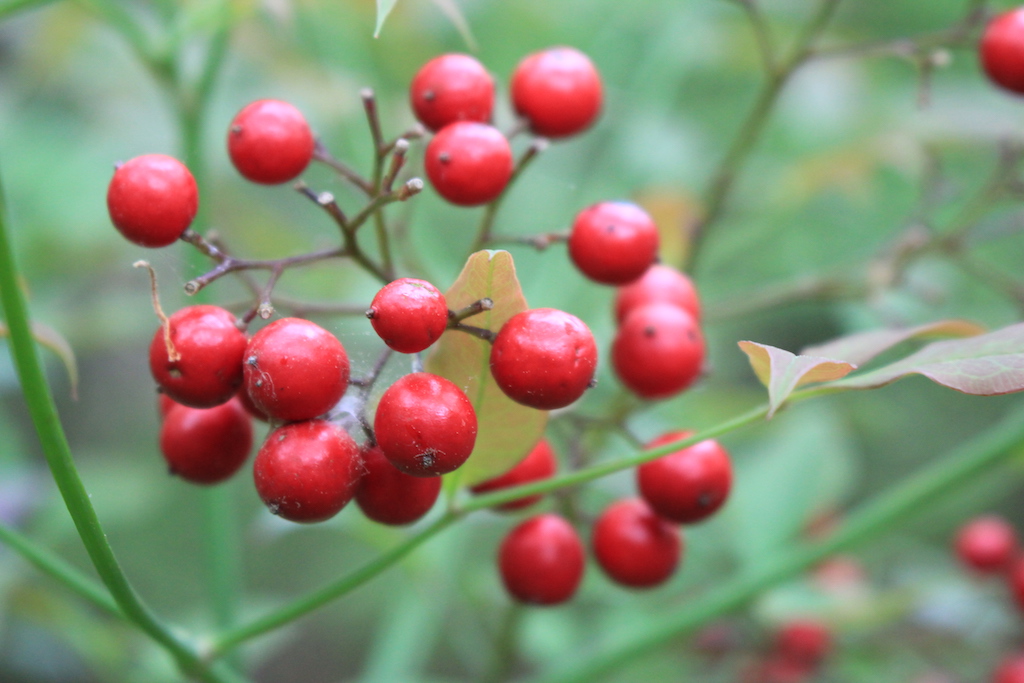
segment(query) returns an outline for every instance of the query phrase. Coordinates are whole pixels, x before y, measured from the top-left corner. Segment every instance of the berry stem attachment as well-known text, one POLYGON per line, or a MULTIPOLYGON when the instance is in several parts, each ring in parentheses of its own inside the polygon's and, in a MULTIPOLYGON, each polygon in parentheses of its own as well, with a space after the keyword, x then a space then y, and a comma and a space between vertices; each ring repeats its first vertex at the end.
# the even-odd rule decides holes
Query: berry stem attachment
POLYGON ((492 231, 497 212, 503 200, 513 186, 515 182, 525 169, 537 156, 548 148, 550 144, 546 138, 536 138, 521 156, 515 166, 507 184, 498 197, 486 205, 477 232, 477 236, 471 248, 471 253, 481 250, 492 241, 492 231))
POLYGON ((449 328, 453 325, 461 322, 467 318, 471 317, 485 311, 492 310, 494 306, 493 300, 489 298, 482 298, 457 311, 448 310, 449 322, 449 328))
POLYGON ((158 290, 156 273, 150 263, 144 260, 140 260, 133 263, 133 267, 138 268, 147 268, 150 278, 152 303, 154 311, 160 321, 164 336, 164 343, 166 348, 168 359, 171 363, 178 362, 181 358, 180 354, 175 348, 171 336, 170 323, 169 319, 164 312, 160 303, 158 290))
POLYGON ((295 190, 312 201, 325 210, 344 232, 350 230, 348 219, 337 203, 333 194, 326 192, 317 193, 302 181, 298 181, 294 185, 295 190))
POLYGON ((389 168, 383 179, 382 186, 383 193, 391 193, 394 181, 404 165, 409 147, 409 141, 403 138, 399 138, 394 144, 389 168))

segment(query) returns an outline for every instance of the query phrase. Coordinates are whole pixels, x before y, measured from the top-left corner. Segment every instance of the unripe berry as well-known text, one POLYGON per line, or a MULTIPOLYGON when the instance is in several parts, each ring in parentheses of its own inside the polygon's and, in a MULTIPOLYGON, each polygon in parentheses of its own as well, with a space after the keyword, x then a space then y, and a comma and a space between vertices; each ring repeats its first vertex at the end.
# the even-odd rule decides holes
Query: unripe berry
POLYGON ((404 525, 413 523, 422 517, 432 508, 438 497, 442 484, 442 477, 422 477, 409 475, 397 469, 384 455, 378 447, 362 449, 363 472, 355 492, 356 502, 368 518, 380 523, 390 525, 404 525))
POLYGON ((435 132, 456 121, 471 121, 486 123, 490 121, 494 102, 494 80, 480 62, 471 56, 463 54, 444 54, 429 61, 415 74, 410 87, 410 102, 416 117, 424 126, 435 132))
POLYGON ((558 309, 540 308, 522 312, 509 319, 498 332, 491 351, 490 364, 492 375, 503 392, 516 402, 535 408, 549 410, 564 407, 576 401, 590 385, 596 368, 597 352, 595 341, 589 328, 577 317, 558 309))
POLYGON ((501 132, 489 125, 472 122, 455 122, 440 130, 428 144, 425 154, 425 166, 427 175, 435 190, 447 201, 460 206, 475 206, 487 203, 497 198, 507 185, 512 175, 513 161, 511 149, 507 140, 501 132))
POLYGON ((403 353, 416 353, 426 349, 441 336, 448 324, 448 310, 444 295, 428 281, 410 278, 403 278, 391 282, 378 291, 366 313, 375 331, 390 348, 403 353))
MULTIPOLYGON (((504 474, 473 486, 471 490, 476 494, 482 494, 551 478, 557 472, 557 462, 554 452, 546 439, 541 439, 525 458, 504 474)), ((542 498, 542 493, 517 499, 497 506, 496 510, 512 511, 531 506, 542 498)))
POLYGON ((414 476, 431 477, 451 472, 463 464, 472 452, 476 440, 477 424, 475 410, 463 391, 447 379, 428 373, 420 372, 402 376, 384 392, 378 405, 374 420, 374 430, 379 447, 390 462, 401 471, 414 476))
POLYGON ((1007 569, 1018 547, 1017 535, 1013 527, 1003 518, 993 515, 976 517, 959 530, 955 542, 955 550, 961 562, 973 570, 984 573, 997 573, 1007 569))
POLYGON ((283 318, 263 328, 252 337, 244 351, 244 378, 245 386, 255 407, 270 417, 287 421, 306 420, 325 414, 341 399, 347 389, 350 369, 347 353, 339 340, 331 333, 308 320, 297 318, 283 318))
POLYGON ((520 62, 512 75, 510 86, 512 103, 517 113, 527 119, 533 132, 539 135, 555 138, 575 135, 590 126, 600 111, 603 97, 601 79, 594 65, 586 55, 570 47, 554 47, 529 55, 520 62))
POLYGON ((563 518, 553 514, 542 514, 528 519, 513 528, 503 541, 499 549, 498 562, 504 585, 511 596, 520 602, 537 605, 552 605, 564 602, 571 598, 581 582, 585 567, 584 548, 574 528, 563 518))
POLYGON ((211 408, 193 408, 183 405, 174 405, 167 413, 160 432, 160 449, 171 473, 191 482, 199 484, 214 484, 228 479, 243 465, 252 447, 253 435, 251 419, 237 399, 232 400, 211 408))
POLYGON ((617 324, 621 325, 628 314, 633 310, 647 304, 658 302, 672 304, 690 313, 696 321, 701 321, 701 307, 698 295, 691 280, 684 274, 669 266, 662 264, 654 264, 644 272, 640 278, 631 283, 619 288, 615 300, 615 317, 617 324))
POLYGON ((134 158, 118 166, 108 187, 107 204, 111 220, 120 233, 130 241, 141 246, 153 248, 166 246, 175 242, 190 225, 198 210, 198 190, 196 182, 190 171, 177 159, 162 154, 149 154, 134 158))
POLYGON ((158 328, 150 344, 149 362, 152 375, 167 396, 178 403, 197 408, 211 407, 226 402, 238 391, 243 379, 242 361, 247 341, 244 334, 237 328, 235 316, 225 309, 210 305, 197 305, 184 308, 171 315, 168 321, 171 345, 180 358, 174 361, 170 359, 163 325, 158 328))
POLYGON ((646 399, 662 399, 670 397, 687 388, 700 374, 703 366, 705 349, 703 336, 698 324, 689 313, 671 304, 653 303, 635 309, 626 317, 613 343, 612 362, 619 379, 633 392, 646 399))
POLYGON ((996 16, 989 22, 984 31, 979 45, 980 61, 987 75, 997 85, 1016 94, 1024 94, 1024 7, 1017 7, 996 16))
POLYGON ((628 499, 615 502, 603 512, 594 525, 592 542, 596 559, 609 578, 622 585, 637 588, 645 588, 659 585, 671 577, 677 567, 682 551, 682 541, 680 533, 672 524, 656 515, 646 503, 639 499, 628 499))
POLYGON ((349 434, 339 426, 323 420, 310 420, 283 425, 271 432, 254 460, 254 477, 257 493, 272 513, 294 522, 316 522, 326 520, 338 513, 351 499, 361 471, 358 455, 359 448, 349 434))
POLYGON ((286 102, 268 99, 255 101, 243 108, 234 118, 229 127, 227 142, 228 152, 232 162, 241 175, 252 182, 263 184, 277 184, 287 182, 299 176, 311 161, 315 146, 314 137, 302 113, 292 105, 286 102))
POLYGON ((568 241, 568 252, 576 267, 587 277, 599 283, 611 285, 623 285, 637 280, 651 267, 657 255, 659 240, 657 228, 650 216, 637 205, 627 202, 602 202, 584 209, 575 218, 568 241))
MULTIPOLYGON (((677 523, 694 523, 702 521, 718 510, 727 499, 732 484, 732 468, 728 453, 716 440, 705 440, 641 465, 637 469, 637 484, 641 496, 659 516, 677 523)), ((691 436, 691 431, 674 431, 656 438, 647 445, 648 450, 691 436)))

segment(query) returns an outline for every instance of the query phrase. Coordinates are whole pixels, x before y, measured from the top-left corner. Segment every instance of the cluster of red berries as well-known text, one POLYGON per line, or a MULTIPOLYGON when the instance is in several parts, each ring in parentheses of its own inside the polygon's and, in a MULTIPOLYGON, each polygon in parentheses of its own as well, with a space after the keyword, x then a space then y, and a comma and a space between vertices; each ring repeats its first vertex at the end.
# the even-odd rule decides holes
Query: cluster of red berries
MULTIPOLYGON (((718 510, 725 501, 731 488, 732 470, 728 454, 716 441, 706 440, 663 456, 637 468, 636 477, 640 497, 616 501, 606 508, 593 523, 591 545, 596 562, 613 582, 632 588, 649 588, 662 584, 672 576, 680 562, 684 543, 677 525, 702 522, 718 510)), ((498 561, 504 584, 512 597, 524 603, 550 605, 565 602, 573 596, 583 577, 585 566, 584 546, 574 526, 560 515, 546 513, 528 518, 512 529, 501 544, 498 561)), ((480 491, 536 480, 554 473, 552 465, 547 473, 499 480, 473 490, 480 491)), ((647 448, 655 448, 688 437, 688 432, 672 432, 653 440, 647 448)))
MULTIPOLYGON (((410 87, 410 102, 415 116, 426 128, 435 133, 426 148, 425 163, 427 177, 438 193, 451 203, 462 206, 477 206, 494 200, 502 193, 512 176, 514 164, 510 144, 505 135, 491 124, 495 95, 494 79, 477 59, 463 54, 445 54, 429 61, 415 74, 410 87)), ((600 111, 602 103, 602 86, 599 74, 587 56, 570 47, 555 47, 529 55, 520 62, 511 77, 510 92, 513 108, 535 135, 551 138, 562 138, 577 134, 591 125, 600 111)))
MULTIPOLYGON (((970 520, 959 529, 954 541, 954 550, 959 561, 974 574, 984 577, 996 578, 1005 581, 1018 608, 1024 612, 1024 556, 1019 551, 1019 542, 1016 530, 1006 519, 996 515, 983 515, 970 520)), ((1006 656, 998 666, 992 677, 993 683, 1024 683, 1024 651, 1006 656)))

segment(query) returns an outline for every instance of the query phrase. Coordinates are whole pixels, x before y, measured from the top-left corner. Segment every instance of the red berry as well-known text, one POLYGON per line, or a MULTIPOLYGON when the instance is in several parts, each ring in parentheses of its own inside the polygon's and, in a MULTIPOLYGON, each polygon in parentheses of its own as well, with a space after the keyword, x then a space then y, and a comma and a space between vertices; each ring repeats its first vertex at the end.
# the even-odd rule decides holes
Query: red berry
POLYGON ((512 152, 507 139, 495 128, 486 124, 471 122, 455 122, 441 129, 428 144, 425 154, 425 164, 427 176, 438 193, 449 202, 461 206, 474 206, 490 202, 498 197, 507 185, 513 170, 512 152))
POLYGON ((650 216, 637 205, 627 202, 602 202, 584 209, 575 218, 568 242, 569 255, 576 266, 585 276, 599 283, 611 285, 622 285, 638 280, 653 263, 657 255, 659 240, 657 228, 650 216))
POLYGON ((172 399, 164 393, 161 390, 158 395, 158 413, 160 418, 164 419, 174 407, 182 405, 172 399))
MULTIPOLYGON (((704 520, 718 510, 726 501, 731 487, 732 477, 731 461, 725 449, 715 440, 704 440, 686 448, 672 452, 656 460, 640 465, 637 469, 637 484, 641 496, 659 516, 678 523, 694 523, 704 520)), ((675 431, 656 438, 646 446, 649 450, 693 435, 691 431, 675 431)))
POLYGON ((989 78, 995 83, 1003 88, 1015 93, 1024 94, 1024 7, 1018 7, 995 16, 984 30, 979 47, 981 63, 989 78))
POLYGON ((322 420, 309 420, 284 425, 271 432, 255 458, 254 477, 257 493, 273 514, 294 522, 316 522, 326 520, 338 513, 351 500, 361 471, 358 454, 358 446, 345 430, 335 424, 322 420))
POLYGON ((612 363, 618 377, 630 390, 647 399, 662 399, 670 397, 687 388, 701 373, 705 351, 704 340, 698 323, 689 313, 673 305, 662 303, 653 303, 635 309, 626 317, 613 342, 612 363))
POLYGON ((1024 653, 1019 652, 1008 655, 1001 660, 993 675, 992 679, 993 683, 1024 683, 1024 653))
POLYGON ((824 623, 810 619, 796 619, 786 623, 781 627, 776 635, 776 650, 780 657, 792 662, 813 666, 819 665, 828 655, 832 648, 832 636, 831 629, 824 623))
POLYGON ((596 118, 602 106, 602 84, 597 70, 586 55, 570 47, 555 47, 529 55, 518 64, 511 78, 511 98, 516 112, 528 120, 534 133, 548 137, 562 137, 574 135, 589 127, 596 118))
POLYGON ((682 540, 677 528, 654 513, 646 503, 639 499, 620 500, 604 510, 593 527, 593 549, 598 563, 609 577, 615 582, 628 587, 645 588, 659 585, 671 577, 677 567, 682 551, 682 540))
POLYGON ((250 340, 244 352, 244 383, 255 407, 264 413, 279 420, 292 421, 311 419, 327 412, 341 399, 347 389, 350 369, 348 356, 340 341, 331 333, 308 320, 297 318, 283 318, 258 331, 250 340))
POLYGON ((1018 609, 1024 613, 1024 557, 1018 557, 1011 562, 1007 575, 1007 583, 1018 609))
POLYGON ((226 402, 238 391, 243 379, 242 362, 246 344, 245 335, 235 325, 235 316, 225 309, 210 305, 195 305, 180 310, 169 317, 170 339, 174 350, 180 357, 175 362, 170 359, 163 325, 158 328, 150 344, 149 361, 152 375, 168 397, 179 403, 197 408, 210 407, 226 402))
POLYGON ((302 113, 291 104, 277 100, 258 100, 247 105, 235 116, 230 125, 227 140, 228 152, 232 162, 241 175, 252 182, 264 184, 277 184, 289 181, 299 176, 311 161, 315 145, 314 137, 302 113))
MULTIPOLYGON (((557 472, 557 461, 553 450, 547 440, 541 439, 525 458, 511 469, 502 475, 473 486, 471 490, 476 494, 481 494, 551 478, 557 472)), ((499 510, 510 511, 521 509, 533 505, 542 498, 542 493, 517 499, 495 507, 499 510)))
POLYGON ((585 567, 584 548, 574 528, 563 518, 554 514, 542 514, 525 520, 510 531, 500 546, 498 560, 500 572, 506 589, 513 598, 521 602, 538 605, 552 605, 564 602, 571 598, 581 582, 585 567))
POLYGON ((356 489, 356 502, 368 518, 380 523, 390 525, 400 525, 411 524, 425 515, 433 506, 438 497, 442 484, 441 477, 420 477, 407 474, 397 469, 384 455, 379 447, 363 448, 362 457, 364 470, 356 489))
POLYGON ((445 54, 430 60, 415 74, 410 87, 410 101, 416 117, 424 126, 435 132, 449 124, 458 121, 472 121, 484 123, 490 121, 494 102, 494 81, 480 62, 471 56, 463 54, 445 54))
POLYGON ((374 430, 379 447, 393 465, 407 474, 422 477, 430 477, 450 472, 462 465, 472 452, 476 440, 477 424, 475 410, 463 391, 447 379, 428 373, 421 372, 406 375, 400 378, 385 391, 380 400, 374 420, 374 430))
POLYGON ((438 289, 427 281, 410 278, 403 278, 391 282, 378 291, 366 313, 375 331, 390 348, 403 353, 416 353, 426 349, 441 336, 448 324, 448 311, 445 298, 438 289))
POLYGON ((251 419, 237 399, 232 400, 211 408, 193 408, 182 405, 173 406, 166 416, 160 431, 160 447, 171 473, 197 484, 214 484, 228 479, 242 466, 252 448, 253 434, 251 419))
POLYGON ((160 154, 150 154, 134 158, 118 166, 108 187, 107 200, 109 214, 114 225, 127 240, 144 247, 162 247, 174 243, 190 225, 198 209, 198 190, 196 182, 190 171, 179 160, 160 154))
POLYGON ((698 295, 691 281, 686 275, 671 267, 663 264, 654 264, 636 281, 619 288, 615 301, 615 321, 620 325, 631 311, 644 305, 657 302, 672 304, 690 313, 697 322, 701 317, 701 307, 698 295))
POLYGON ((1017 536, 1013 527, 1003 518, 993 515, 976 517, 959 530, 955 542, 955 550, 961 562, 972 569, 984 573, 997 573, 1007 568, 1017 550, 1017 536))
POLYGON ((503 392, 516 402, 535 408, 548 410, 564 407, 576 401, 590 385, 596 368, 597 352, 595 341, 589 328, 577 317, 558 309, 540 308, 522 312, 509 319, 498 332, 491 351, 490 364, 493 377, 503 392))

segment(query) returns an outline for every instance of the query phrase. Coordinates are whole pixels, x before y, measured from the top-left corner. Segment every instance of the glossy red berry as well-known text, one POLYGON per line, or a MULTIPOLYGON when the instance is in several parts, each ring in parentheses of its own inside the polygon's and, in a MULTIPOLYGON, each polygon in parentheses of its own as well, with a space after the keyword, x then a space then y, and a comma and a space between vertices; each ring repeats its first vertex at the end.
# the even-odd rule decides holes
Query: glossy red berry
POLYGON ((243 379, 242 361, 247 342, 244 334, 236 326, 235 316, 225 309, 210 305, 196 305, 179 310, 169 317, 170 344, 178 355, 178 360, 171 361, 163 325, 156 330, 149 349, 149 362, 152 375, 165 394, 176 402, 196 408, 211 407, 226 402, 238 391, 243 379))
POLYGON ((509 319, 499 331, 493 344, 490 359, 491 372, 497 384, 505 394, 518 403, 540 409, 549 410, 564 407, 576 401, 590 385, 596 368, 597 358, 596 344, 589 328, 578 318, 566 312, 549 308, 539 308, 522 312, 509 319))
POLYGON ((574 135, 589 127, 600 112, 603 97, 601 79, 591 60, 584 54, 570 47, 555 47, 529 55, 520 62, 513 73, 510 86, 513 105, 517 113, 527 119, 533 132, 539 135, 555 138, 574 135))
POLYGON ((656 225, 646 211, 634 204, 627 202, 601 202, 584 209, 575 218, 568 241, 568 252, 574 264, 587 277, 599 283, 611 285, 623 285, 637 280, 651 267, 657 255, 659 237, 656 225))
POLYGON ((410 278, 403 278, 391 282, 378 291, 366 313, 375 331, 388 347, 403 353, 415 353, 425 350, 441 336, 448 324, 448 310, 444 295, 428 281, 410 278))
POLYGON ((335 424, 322 420, 310 420, 283 425, 272 431, 257 454, 254 464, 254 477, 257 493, 272 513, 293 522, 316 522, 326 520, 338 513, 352 498, 361 470, 358 454, 358 446, 345 430, 335 424))
MULTIPOLYGON (((732 484, 732 468, 728 452, 715 440, 705 440, 641 465, 637 469, 637 484, 641 496, 659 516, 677 523, 694 523, 702 521, 718 510, 727 499, 732 484)), ((648 450, 691 436, 691 431, 674 431, 656 438, 647 445, 648 450)))
POLYGON ((469 55, 452 53, 439 56, 427 62, 415 75, 410 85, 410 102, 416 117, 424 126, 435 132, 451 123, 459 121, 472 121, 485 123, 490 121, 494 102, 494 80, 480 62, 469 55))
POLYGON ((447 201, 460 206, 476 206, 492 201, 498 197, 507 185, 513 170, 512 152, 507 140, 501 132, 489 125, 472 122, 455 122, 441 129, 428 144, 425 154, 425 166, 427 175, 435 190, 447 201))
MULTIPOLYGON (((557 470, 557 460, 554 452, 546 439, 541 439, 525 458, 504 474, 473 486, 471 490, 476 494, 481 494, 543 480, 553 477, 557 470)), ((542 498, 542 493, 517 499, 495 507, 499 510, 512 511, 531 506, 542 498)))
POLYGON ((984 573, 997 573, 1006 569, 1016 553, 1018 545, 1016 530, 1004 518, 993 515, 986 515, 971 520, 960 529, 955 539, 955 549, 958 557, 963 564, 976 571, 984 573))
POLYGON ((423 477, 432 477, 450 472, 462 465, 472 452, 476 440, 477 424, 475 410, 463 391, 447 379, 428 373, 420 372, 402 376, 384 392, 378 405, 374 421, 374 430, 379 447, 393 465, 407 474, 423 477))
POLYGON ((635 309, 647 304, 658 302, 672 304, 690 313, 697 322, 701 317, 701 307, 698 295, 690 278, 670 266, 662 264, 654 264, 644 272, 640 278, 631 283, 619 288, 615 300, 615 314, 616 322, 621 325, 627 315, 635 309))
POLYGON ((646 399, 662 399, 670 397, 687 388, 700 374, 703 366, 705 350, 704 340, 698 323, 688 312, 670 304, 654 303, 637 308, 626 317, 613 342, 612 355, 613 368, 621 381, 636 394, 646 399))
POLYGON ((1006 656, 1000 661, 998 666, 994 672, 992 678, 992 683, 1024 683, 1024 653, 1018 652, 1006 656))
POLYGON ((622 585, 637 588, 653 587, 664 582, 672 576, 678 564, 682 551, 682 538, 677 528, 654 513, 646 503, 638 498, 619 501, 606 508, 594 525, 592 543, 596 559, 609 578, 622 585))
POLYGON ((340 341, 330 332, 307 320, 298 318, 285 318, 276 321, 257 332, 250 340, 244 352, 244 380, 246 389, 255 407, 272 418, 287 421, 306 420, 325 414, 341 399, 347 389, 350 369, 348 356, 340 341))
POLYGON ((297 108, 286 102, 268 99, 255 101, 243 108, 234 118, 229 127, 227 142, 228 152, 232 162, 241 175, 252 182, 263 184, 277 184, 289 181, 299 176, 311 161, 315 145, 314 137, 304 116, 297 108))
POLYGON ((239 470, 247 458, 253 443, 252 420, 236 398, 212 408, 193 408, 182 405, 173 406, 167 414, 161 428, 160 437, 160 449, 171 473, 191 482, 199 484, 213 484, 226 480, 239 470))
POLYGON ((582 579, 585 567, 584 547, 574 528, 563 518, 554 514, 542 514, 528 519, 513 528, 503 541, 499 549, 498 562, 504 585, 511 596, 520 602, 537 605, 555 605, 569 600, 575 593, 582 579))
POLYGON ((356 489, 356 502, 368 518, 382 524, 393 525, 411 524, 421 518, 432 508, 438 497, 442 484, 442 477, 422 477, 409 475, 399 470, 387 459, 378 447, 362 449, 363 472, 356 489))
POLYGON ((160 154, 150 154, 134 158, 118 166, 108 187, 107 200, 108 211, 114 225, 125 238, 138 245, 151 248, 167 246, 175 242, 190 225, 198 210, 198 188, 194 178, 186 166, 176 159, 160 154))
POLYGON ((783 624, 776 635, 775 650, 784 660, 815 666, 820 664, 829 654, 833 646, 831 629, 825 624, 819 621, 811 619, 795 619, 783 624))
POLYGON ((989 78, 1000 87, 1018 94, 1024 94, 1024 7, 1018 7, 995 16, 983 31, 979 47, 981 64, 989 78))

